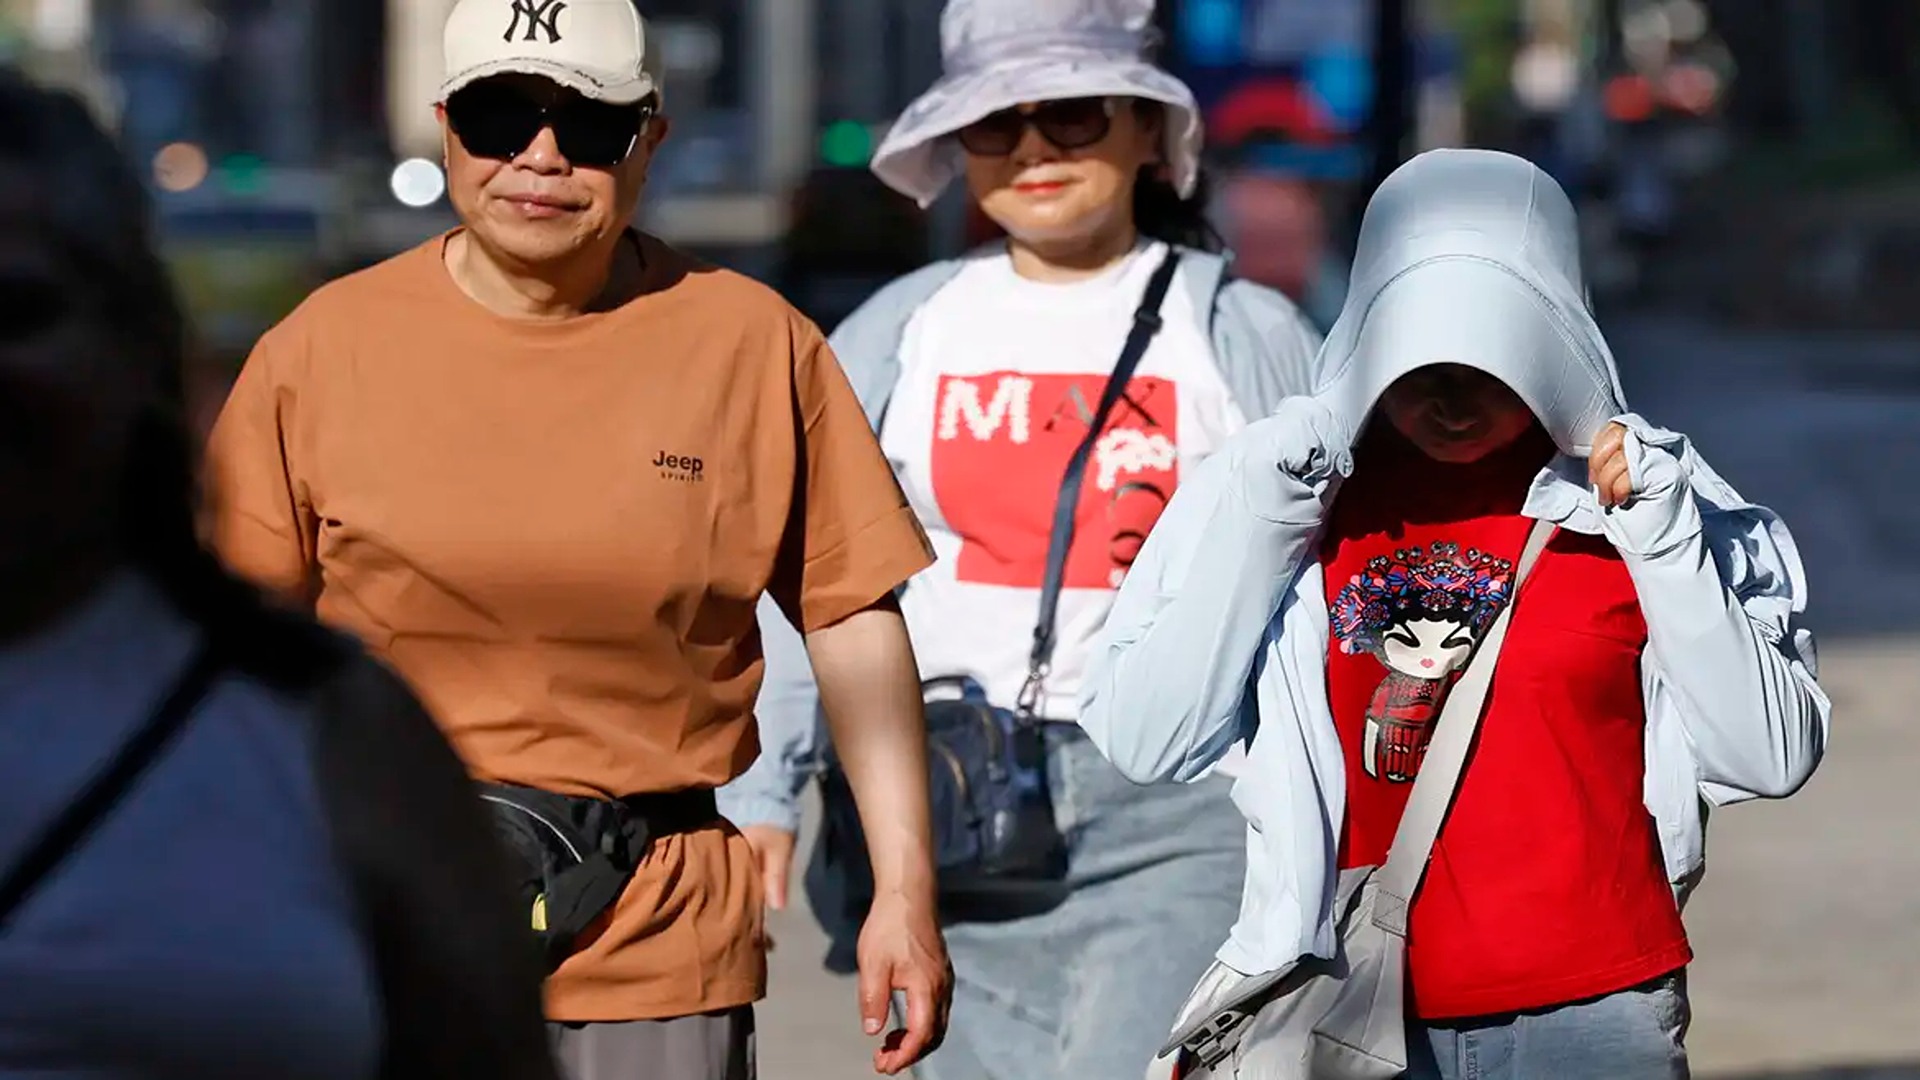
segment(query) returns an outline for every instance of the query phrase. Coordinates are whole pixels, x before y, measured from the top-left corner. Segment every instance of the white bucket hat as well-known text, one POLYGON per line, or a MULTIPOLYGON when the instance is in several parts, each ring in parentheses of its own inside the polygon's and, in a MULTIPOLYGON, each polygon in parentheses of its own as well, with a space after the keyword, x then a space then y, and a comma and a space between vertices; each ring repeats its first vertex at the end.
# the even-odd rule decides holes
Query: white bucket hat
POLYGON ((960 151, 947 137, 994 112, 1023 103, 1087 97, 1130 97, 1158 102, 1166 107, 1165 153, 1173 185, 1184 198, 1192 193, 1197 181, 1204 126, 1191 89, 1147 59, 1158 38, 1152 24, 1154 0, 949 0, 941 21, 943 77, 900 115, 874 155, 872 171, 891 187, 927 206, 961 172, 960 151))

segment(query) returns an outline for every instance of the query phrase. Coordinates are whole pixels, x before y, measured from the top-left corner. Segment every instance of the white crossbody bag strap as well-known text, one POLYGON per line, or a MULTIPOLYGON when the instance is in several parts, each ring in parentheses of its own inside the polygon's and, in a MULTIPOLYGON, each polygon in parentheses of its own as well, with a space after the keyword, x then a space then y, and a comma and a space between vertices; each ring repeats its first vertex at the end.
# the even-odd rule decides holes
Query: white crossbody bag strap
POLYGON ((1409 905, 1424 875, 1435 842, 1456 793, 1485 708, 1495 669, 1520 591, 1556 528, 1549 522, 1535 522, 1518 563, 1507 602, 1474 651, 1468 666, 1449 692, 1384 865, 1378 873, 1373 923, 1390 933, 1405 938, 1409 905))

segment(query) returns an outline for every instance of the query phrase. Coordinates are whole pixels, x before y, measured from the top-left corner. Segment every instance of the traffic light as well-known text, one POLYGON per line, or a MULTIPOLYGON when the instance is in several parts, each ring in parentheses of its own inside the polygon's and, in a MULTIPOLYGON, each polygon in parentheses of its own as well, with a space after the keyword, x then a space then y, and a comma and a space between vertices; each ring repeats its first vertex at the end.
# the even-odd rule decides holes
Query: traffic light
POLYGON ((822 161, 831 166, 842 168, 859 168, 868 163, 875 148, 873 131, 865 124, 852 120, 840 120, 828 125, 821 136, 819 150, 822 161))
POLYGON ((234 154, 223 158, 218 168, 219 181, 228 193, 238 195, 253 195, 261 192, 265 184, 265 163, 257 156, 249 154, 234 154))

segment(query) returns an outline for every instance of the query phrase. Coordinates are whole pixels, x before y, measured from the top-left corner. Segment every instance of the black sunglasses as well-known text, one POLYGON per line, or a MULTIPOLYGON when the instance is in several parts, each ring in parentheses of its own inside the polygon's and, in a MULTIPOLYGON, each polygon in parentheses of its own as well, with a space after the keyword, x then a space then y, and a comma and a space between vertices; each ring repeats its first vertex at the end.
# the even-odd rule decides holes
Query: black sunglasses
POLYGON ((575 165, 608 169, 625 161, 656 107, 651 99, 638 105, 620 105, 594 101, 569 92, 553 103, 543 103, 518 88, 498 83, 480 82, 461 88, 446 100, 448 123, 467 151, 477 157, 509 161, 525 150, 544 128, 551 128, 561 154, 575 165))
POLYGON ((1115 112, 1114 99, 1105 97, 1054 100, 1042 103, 1027 113, 1013 107, 997 111, 961 129, 957 138, 965 150, 975 155, 996 157, 1011 154, 1018 146, 1029 125, 1056 148, 1063 150, 1081 149, 1102 141, 1110 133, 1115 112))

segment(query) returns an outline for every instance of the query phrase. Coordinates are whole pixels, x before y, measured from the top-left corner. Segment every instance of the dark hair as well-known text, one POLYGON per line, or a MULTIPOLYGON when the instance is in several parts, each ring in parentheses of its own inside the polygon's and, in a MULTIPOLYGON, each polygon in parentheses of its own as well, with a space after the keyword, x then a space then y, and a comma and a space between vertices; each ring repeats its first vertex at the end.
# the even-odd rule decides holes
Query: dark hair
POLYGON ((4 155, 29 166, 41 189, 34 210, 78 270, 70 288, 94 294, 95 303, 78 305, 92 317, 109 312, 111 340, 145 378, 148 392, 135 426, 122 476, 118 530, 123 558, 149 580, 236 665, 278 683, 307 681, 340 653, 330 637, 310 622, 271 610, 257 592, 225 571, 198 539, 198 456, 187 416, 185 382, 188 331, 178 300, 153 242, 147 194, 121 153, 76 97, 36 86, 11 69, 0 69, 0 126, 9 132, 4 155))
POLYGON ((1139 232, 1148 237, 1190 249, 1217 253, 1225 250, 1226 244, 1207 214, 1208 180, 1203 172, 1193 195, 1182 198, 1169 180, 1150 169, 1144 171, 1136 183, 1133 200, 1135 224, 1139 232))
MULTIPOLYGON (((1141 172, 1134 189, 1133 210, 1136 228, 1142 235, 1188 249, 1218 253, 1225 250, 1226 243, 1206 213, 1210 191, 1207 175, 1202 171, 1193 194, 1183 198, 1167 176, 1163 166, 1150 166, 1141 172)), ((1135 107, 1139 117, 1166 125, 1166 109, 1160 103, 1136 98, 1135 107)))

